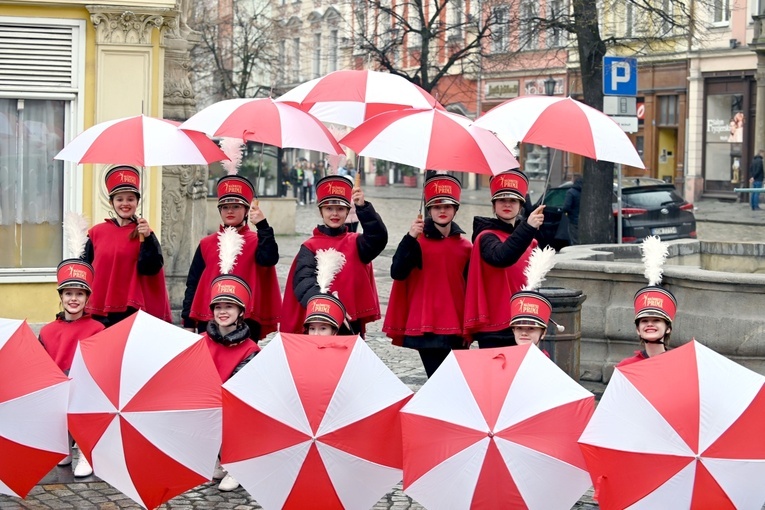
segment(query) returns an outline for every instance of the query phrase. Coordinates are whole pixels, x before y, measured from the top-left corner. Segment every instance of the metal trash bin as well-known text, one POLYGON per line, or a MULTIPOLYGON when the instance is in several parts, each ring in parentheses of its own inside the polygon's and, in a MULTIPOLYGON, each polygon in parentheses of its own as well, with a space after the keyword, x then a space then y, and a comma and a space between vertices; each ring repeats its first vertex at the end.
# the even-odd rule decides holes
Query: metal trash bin
POLYGON ((548 352, 552 361, 577 382, 580 378, 581 313, 581 306, 586 297, 581 290, 550 287, 552 288, 542 288, 538 291, 545 296, 552 304, 552 312, 551 319, 566 329, 562 332, 558 332, 554 324, 549 324, 545 337, 540 343, 540 348, 548 352))

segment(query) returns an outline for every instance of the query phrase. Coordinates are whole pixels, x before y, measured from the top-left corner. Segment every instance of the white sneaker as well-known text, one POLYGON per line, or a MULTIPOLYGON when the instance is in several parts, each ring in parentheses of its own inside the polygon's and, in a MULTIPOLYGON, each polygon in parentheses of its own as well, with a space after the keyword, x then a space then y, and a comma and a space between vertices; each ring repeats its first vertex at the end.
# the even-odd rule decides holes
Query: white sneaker
POLYGON ((239 482, 229 474, 226 475, 221 481, 218 487, 219 490, 226 492, 235 490, 240 486, 239 482))
POLYGON ((72 458, 71 453, 69 456, 68 454, 65 458, 58 462, 57 466, 67 466, 71 464, 72 462, 72 458))
POLYGON ((89 463, 84 455, 80 452, 79 458, 77 463, 74 469, 73 473, 75 477, 85 477, 89 476, 93 474, 93 469, 89 463))
POLYGON ((305 203, 301 201, 300 203, 299 201, 299 205, 301 206, 304 206, 305 204, 305 203))
POLYGON ((227 472, 221 465, 219 460, 216 460, 216 463, 214 472, 212 478, 214 480, 220 480, 224 478, 226 476, 227 472))

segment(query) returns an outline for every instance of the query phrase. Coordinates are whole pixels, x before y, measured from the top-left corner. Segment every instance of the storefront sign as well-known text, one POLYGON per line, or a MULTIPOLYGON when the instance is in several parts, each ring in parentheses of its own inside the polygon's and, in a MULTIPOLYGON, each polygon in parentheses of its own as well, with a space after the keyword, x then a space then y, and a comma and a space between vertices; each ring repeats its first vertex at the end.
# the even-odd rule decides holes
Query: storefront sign
POLYGON ((510 80, 506 81, 487 82, 486 89, 485 98, 489 99, 500 98, 516 98, 519 94, 519 80, 510 80))

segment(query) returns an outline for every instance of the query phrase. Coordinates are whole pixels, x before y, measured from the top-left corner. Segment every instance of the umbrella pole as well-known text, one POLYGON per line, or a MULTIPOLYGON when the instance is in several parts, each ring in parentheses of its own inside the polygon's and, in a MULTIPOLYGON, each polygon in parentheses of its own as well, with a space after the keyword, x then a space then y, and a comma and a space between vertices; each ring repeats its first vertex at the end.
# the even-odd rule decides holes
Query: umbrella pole
MULTIPOLYGON (((140 190, 141 194, 140 207, 140 211, 139 213, 141 218, 143 218, 143 204, 145 199, 144 188, 144 182, 146 178, 147 174, 146 167, 142 167, 143 171, 143 175, 140 179, 140 190)), ((143 234, 139 234, 139 243, 143 243, 145 239, 143 234)))
POLYGON ((545 196, 548 189, 551 175, 555 158, 557 154, 557 149, 553 149, 553 151, 548 170, 548 172, 544 188, 542 192, 542 201, 540 205, 544 205, 545 196))

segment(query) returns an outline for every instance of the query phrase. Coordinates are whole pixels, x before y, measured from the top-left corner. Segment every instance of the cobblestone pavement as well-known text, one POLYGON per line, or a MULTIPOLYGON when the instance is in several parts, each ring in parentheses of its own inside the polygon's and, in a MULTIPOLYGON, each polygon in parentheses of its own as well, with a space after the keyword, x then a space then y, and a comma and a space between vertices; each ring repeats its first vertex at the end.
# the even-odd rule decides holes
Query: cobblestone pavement
MULTIPOLYGON (((21 509, 136 509, 140 507, 111 486, 93 477, 74 481, 70 467, 54 469, 24 500, 0 495, 0 510, 21 509)), ((382 306, 386 308, 391 284, 388 271, 395 248, 417 214, 419 207, 419 190, 396 187, 377 188, 366 187, 365 192, 382 216, 389 230, 389 242, 384 252, 375 262, 375 273, 382 306)), ((696 213, 699 239, 713 241, 763 241, 765 237, 765 212, 750 211, 747 204, 712 201, 702 201, 696 204, 696 213)), ((427 380, 416 351, 393 347, 380 331, 382 320, 369 327, 368 344, 404 383, 415 391, 427 380)), ((260 508, 242 487, 228 494, 217 490, 216 484, 208 483, 185 493, 162 506, 167 509, 222 509, 245 510, 260 508)), ((278 240, 281 258, 277 271, 283 287, 291 263, 301 243, 317 224, 319 216, 315 205, 298 206, 295 236, 280 236, 278 240)), ((463 200, 456 221, 470 236, 473 215, 488 215, 492 212, 486 202, 488 190, 463 192, 463 200)), ((375 510, 391 509, 402 510, 423 508, 403 493, 400 485, 374 505, 375 510)), ((585 510, 598 508, 589 490, 573 508, 585 510)), ((604 387, 593 384, 589 389, 600 395, 604 387)), ((532 187, 542 188, 532 182, 532 187)))

